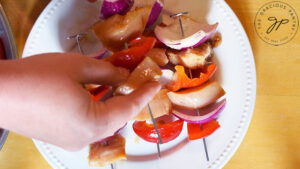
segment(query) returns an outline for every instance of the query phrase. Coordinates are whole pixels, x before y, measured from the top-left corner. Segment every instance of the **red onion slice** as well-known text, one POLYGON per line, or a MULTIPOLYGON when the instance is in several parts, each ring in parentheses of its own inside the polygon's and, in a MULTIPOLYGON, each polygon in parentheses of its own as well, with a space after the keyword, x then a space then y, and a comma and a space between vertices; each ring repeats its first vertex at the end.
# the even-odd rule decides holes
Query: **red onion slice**
POLYGON ((158 18, 163 8, 163 2, 160 0, 156 0, 151 10, 151 12, 148 19, 146 26, 146 28, 147 28, 154 24, 158 18))
POLYGON ((101 50, 94 55, 92 57, 99 60, 103 59, 109 51, 108 49, 104 48, 101 49, 101 50))
POLYGON ((225 94, 225 92, 219 83, 215 81, 210 81, 206 83, 197 87, 182 90, 175 92, 170 92, 169 91, 168 96, 173 105, 173 108, 189 109, 191 110, 196 109, 203 108, 213 103, 225 94))
POLYGON ((122 127, 120 128, 116 131, 115 132, 113 135, 109 136, 98 141, 96 142, 103 142, 107 141, 113 137, 114 136, 118 135, 123 128, 127 125, 127 123, 122 127))
POLYGON ((226 99, 224 99, 219 102, 215 103, 201 109, 198 109, 200 115, 198 115, 197 109, 192 110, 184 109, 173 109, 173 114, 180 119, 189 123, 205 123, 215 119, 222 111, 224 108, 226 104, 226 99))
POLYGON ((182 35, 178 20, 167 26, 156 26, 155 30, 154 31, 157 38, 163 43, 170 48, 179 50, 196 47, 197 46, 203 43, 212 36, 215 32, 218 25, 218 23, 211 25, 205 24, 201 24, 192 20, 192 19, 186 17, 182 17, 182 21, 185 38, 182 38, 182 35))
POLYGON ((125 15, 131 8, 133 6, 134 0, 104 0, 102 4, 101 10, 100 13, 100 18, 102 19, 106 19, 111 16, 115 14, 125 15))

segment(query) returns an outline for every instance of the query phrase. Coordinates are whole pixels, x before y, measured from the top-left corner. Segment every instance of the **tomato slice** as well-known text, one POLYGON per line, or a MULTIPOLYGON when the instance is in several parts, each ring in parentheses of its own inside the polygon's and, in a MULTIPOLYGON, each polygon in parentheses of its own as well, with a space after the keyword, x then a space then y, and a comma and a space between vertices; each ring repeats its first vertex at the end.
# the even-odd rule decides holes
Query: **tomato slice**
POLYGON ((166 88, 172 91, 177 91, 183 88, 190 88, 197 87, 209 80, 215 72, 217 68, 217 66, 213 64, 207 66, 205 66, 201 72, 198 78, 193 78, 191 79, 186 75, 184 67, 179 65, 175 66, 177 76, 176 76, 177 78, 170 83, 166 85, 166 88))
POLYGON ((187 123, 188 135, 189 140, 193 140, 200 139, 206 137, 210 135, 220 127, 219 123, 215 120, 212 120, 212 121, 202 124, 202 128, 201 129, 200 124, 191 123, 187 123))
POLYGON ((156 42, 156 39, 152 37, 145 37, 141 36, 133 40, 129 43, 129 48, 115 53, 106 59, 106 60, 110 62, 114 65, 119 67, 123 67, 129 69, 129 70, 133 70, 144 58, 146 53, 150 51, 149 50, 153 48, 156 42))
POLYGON ((98 102, 108 91, 110 87, 106 85, 102 85, 96 88, 94 88, 88 89, 88 90, 93 100, 93 101, 98 102))
POLYGON ((6 59, 4 47, 2 40, 0 38, 0 60, 3 59, 3 60, 6 59))
MULTIPOLYGON (((143 44, 147 39, 147 37, 143 36, 138 36, 138 37, 129 42, 128 46, 129 44, 129 47, 136 46, 142 46, 143 44)), ((150 38, 152 38, 151 36, 150 38)))
MULTIPOLYGON (((180 120, 178 120, 171 122, 167 123, 163 123, 157 122, 157 126, 161 137, 164 144, 165 143, 166 143, 173 140, 178 137, 182 130, 184 121, 180 120)), ((153 124, 147 124, 146 121, 135 121, 133 125, 133 129, 136 134, 144 140, 150 142, 155 143, 159 142, 159 140, 155 129, 153 124)))

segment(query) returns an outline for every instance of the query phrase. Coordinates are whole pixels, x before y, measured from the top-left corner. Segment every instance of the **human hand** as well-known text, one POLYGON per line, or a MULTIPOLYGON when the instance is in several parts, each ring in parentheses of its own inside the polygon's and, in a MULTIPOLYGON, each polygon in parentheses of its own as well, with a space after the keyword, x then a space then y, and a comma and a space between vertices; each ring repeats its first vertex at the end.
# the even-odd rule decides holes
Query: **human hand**
POLYGON ((41 140, 61 147, 68 150, 78 150, 91 143, 111 135, 139 112, 154 96, 160 90, 160 85, 156 82, 152 82, 145 85, 128 96, 116 96, 104 102, 93 102, 87 91, 83 88, 83 84, 91 83, 116 86, 127 79, 129 72, 125 69, 115 67, 108 62, 100 61, 79 54, 69 53, 64 54, 54 53, 33 56, 22 60, 4 61, 0 61, 0 79, 2 79, 0 85, 0 126, 26 136, 41 140))

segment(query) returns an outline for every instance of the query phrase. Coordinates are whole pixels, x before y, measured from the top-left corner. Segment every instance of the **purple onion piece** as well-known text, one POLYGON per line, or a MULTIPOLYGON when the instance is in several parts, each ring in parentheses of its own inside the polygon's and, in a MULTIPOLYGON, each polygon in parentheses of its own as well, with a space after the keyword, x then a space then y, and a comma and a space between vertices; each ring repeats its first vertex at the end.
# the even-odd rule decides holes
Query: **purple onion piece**
POLYGON ((196 47, 207 41, 215 32, 215 31, 208 33, 206 36, 197 43, 194 45, 190 47, 187 47, 180 49, 183 50, 196 47))
POLYGON ((146 28, 147 28, 154 24, 158 18, 163 8, 163 4, 160 0, 156 0, 156 1, 153 6, 150 13, 146 26, 146 28))
POLYGON ((210 121, 215 119, 222 111, 225 107, 226 103, 226 99, 224 99, 219 102, 212 104, 204 108, 200 109, 199 110, 200 114, 199 116, 197 110, 178 109, 173 109, 173 114, 180 119, 189 123, 196 123, 200 124, 209 122, 210 121))
POLYGON ((157 26, 154 31, 157 38, 159 40, 167 46, 173 49, 180 50, 182 50, 195 47, 198 46, 208 40, 215 32, 218 25, 218 23, 217 23, 213 25, 205 25, 201 27, 199 27, 199 31, 189 36, 182 39, 176 40, 169 36, 167 38, 164 32, 169 31, 168 28, 169 27, 163 27, 157 26))
POLYGON ((108 49, 104 48, 102 48, 96 56, 93 56, 94 58, 100 60, 104 58, 105 56, 109 51, 108 49))
POLYGON ((131 8, 133 6, 134 2, 134 0, 104 0, 102 4, 101 10, 100 12, 100 16, 98 16, 102 19, 106 19, 111 16, 115 14, 125 15, 131 8))
POLYGON ((126 128, 124 127, 128 124, 126 122, 125 125, 117 130, 114 134, 114 135, 119 134, 120 131, 124 128, 126 128))
POLYGON ((102 139, 99 141, 96 142, 103 142, 107 141, 113 137, 119 134, 122 129, 127 125, 127 123, 122 127, 120 128, 112 135, 102 139))

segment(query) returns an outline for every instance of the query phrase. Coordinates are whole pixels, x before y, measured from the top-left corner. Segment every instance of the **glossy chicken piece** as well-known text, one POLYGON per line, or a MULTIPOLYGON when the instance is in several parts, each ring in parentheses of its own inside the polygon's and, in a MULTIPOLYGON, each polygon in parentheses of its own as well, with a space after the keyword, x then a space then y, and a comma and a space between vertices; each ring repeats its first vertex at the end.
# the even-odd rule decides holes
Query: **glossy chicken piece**
POLYGON ((199 46, 195 48, 192 48, 184 50, 179 51, 177 50, 169 50, 168 53, 169 58, 172 64, 177 65, 179 64, 184 66, 187 68, 191 69, 195 69, 204 67, 207 63, 207 61, 211 56, 212 52, 212 48, 210 44, 206 43, 204 43, 199 46))
POLYGON ((167 51, 167 55, 170 62, 171 63, 174 65, 181 65, 181 62, 178 56, 178 54, 180 51, 169 49, 167 51))
POLYGON ((209 39, 208 40, 207 42, 213 47, 211 48, 216 48, 220 45, 222 41, 222 37, 220 33, 218 32, 216 33, 209 39))
POLYGON ((152 6, 147 6, 145 7, 136 9, 128 12, 125 16, 119 15, 117 14, 112 16, 106 20, 105 21, 101 20, 94 25, 93 29, 97 36, 101 41, 105 47, 112 51, 119 51, 123 49, 124 49, 124 42, 128 42, 142 34, 144 30, 149 16, 151 11, 152 6))
POLYGON ((204 107, 214 102, 219 98, 225 94, 225 92, 221 86, 216 82, 214 81, 210 81, 198 87, 182 90, 178 92, 170 92, 169 91, 168 96, 173 105, 177 107, 178 108, 192 109, 196 109, 204 107))
POLYGON ((118 134, 114 136, 107 140, 101 142, 97 142, 90 145, 89 158, 89 165, 92 166, 98 166, 102 167, 110 164, 116 161, 123 159, 127 159, 125 151, 125 138, 118 134))
POLYGON ((154 61, 160 66, 165 66, 169 61, 168 57, 166 55, 166 49, 160 48, 152 48, 147 54, 146 52, 146 56, 151 58, 154 61))
POLYGON ((127 81, 123 84, 118 87, 115 92, 116 95, 127 95, 134 91, 136 89, 142 86, 144 83, 152 81, 157 81, 160 77, 162 73, 160 68, 151 58, 147 57, 134 69, 134 70, 130 75, 127 81))
MULTIPOLYGON (((159 93, 158 92, 149 104, 151 106, 151 110, 153 114, 154 118, 161 117, 159 116, 167 115, 171 113, 171 103, 167 95, 168 92, 170 92, 166 89, 162 89, 159 93)), ((146 120, 151 119, 150 114, 147 107, 145 107, 137 116, 132 119, 133 120, 142 121, 146 120)))

